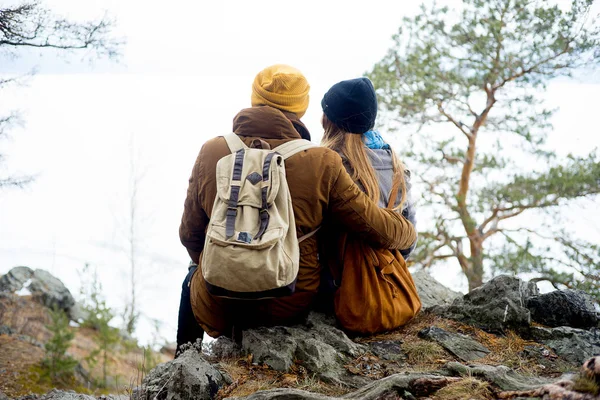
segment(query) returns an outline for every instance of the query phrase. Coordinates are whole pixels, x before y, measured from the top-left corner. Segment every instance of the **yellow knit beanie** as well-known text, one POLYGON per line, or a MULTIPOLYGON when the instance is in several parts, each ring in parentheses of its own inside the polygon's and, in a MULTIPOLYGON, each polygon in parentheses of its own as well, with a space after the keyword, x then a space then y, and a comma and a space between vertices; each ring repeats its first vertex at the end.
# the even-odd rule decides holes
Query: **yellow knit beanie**
POLYGON ((251 102, 252 106, 267 105, 284 111, 288 111, 296 114, 299 118, 303 116, 308 107, 310 86, 305 78, 300 71, 293 67, 282 64, 277 64, 266 68, 257 74, 252 86, 252 91, 251 102))

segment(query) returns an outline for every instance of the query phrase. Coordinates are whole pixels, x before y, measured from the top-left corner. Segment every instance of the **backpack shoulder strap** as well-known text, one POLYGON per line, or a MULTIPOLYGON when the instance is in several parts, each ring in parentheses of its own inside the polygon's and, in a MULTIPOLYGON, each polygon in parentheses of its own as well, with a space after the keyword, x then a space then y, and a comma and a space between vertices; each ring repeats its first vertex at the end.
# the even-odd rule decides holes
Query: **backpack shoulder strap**
POLYGON ((226 141, 231 153, 234 153, 242 149, 245 149, 249 147, 245 145, 245 144, 239 137, 237 134, 233 133, 230 134, 222 136, 226 141))
POLYGON ((285 143, 273 149, 275 151, 281 155, 284 159, 284 160, 304 150, 314 147, 318 147, 317 145, 307 140, 301 139, 296 139, 298 140, 293 140, 285 143))

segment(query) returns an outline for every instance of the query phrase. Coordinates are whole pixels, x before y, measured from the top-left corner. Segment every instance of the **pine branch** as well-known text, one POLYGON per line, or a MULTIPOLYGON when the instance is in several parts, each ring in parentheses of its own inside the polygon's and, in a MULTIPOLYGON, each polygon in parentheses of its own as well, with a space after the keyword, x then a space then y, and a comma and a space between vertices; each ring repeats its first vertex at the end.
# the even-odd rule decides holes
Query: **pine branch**
POLYGON ((457 120, 445 111, 443 107, 441 102, 438 102, 437 107, 438 110, 440 114, 444 116, 447 120, 457 127, 469 140, 473 134, 467 130, 468 128, 465 124, 460 121, 457 120))
POLYGON ((530 279, 529 281, 534 283, 543 282, 545 281, 550 283, 555 289, 560 290, 562 285, 568 289, 573 289, 573 285, 570 282, 566 281, 562 281, 558 280, 554 277, 548 276, 541 276, 530 279))
MULTIPOLYGON (((541 60, 532 66, 528 68, 522 68, 519 72, 504 79, 499 83, 493 86, 494 91, 501 88, 506 84, 524 76, 530 74, 534 72, 543 73, 542 71, 535 71, 540 67, 547 64, 547 63, 556 59, 563 55, 568 53, 569 49, 570 41, 562 51, 551 56, 541 60)), ((555 69, 567 68, 569 65, 560 65, 555 67, 555 69)))

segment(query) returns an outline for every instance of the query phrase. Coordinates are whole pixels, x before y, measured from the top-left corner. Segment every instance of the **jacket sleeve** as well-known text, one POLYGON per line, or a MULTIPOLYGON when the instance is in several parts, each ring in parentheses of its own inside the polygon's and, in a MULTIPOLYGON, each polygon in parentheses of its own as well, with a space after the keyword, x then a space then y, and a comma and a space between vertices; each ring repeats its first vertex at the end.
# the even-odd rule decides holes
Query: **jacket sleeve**
MULTIPOLYGON (((412 196, 411 190, 412 186, 410 182, 410 171, 407 171, 406 182, 406 187, 407 193, 405 206, 402 211, 402 215, 408 220, 412 223, 412 224, 416 229, 416 208, 412 196)), ((406 261, 410 256, 410 255, 414 250, 418 241, 416 240, 409 248, 400 250, 400 252, 406 261)))
POLYGON ((334 220, 340 224, 346 231, 357 235, 370 244, 377 247, 393 249, 406 249, 412 246, 416 240, 416 232, 413 224, 402 215, 391 210, 380 208, 364 194, 352 180, 339 159, 332 189, 330 195, 329 210, 334 220))
POLYGON ((202 206, 199 189, 198 188, 202 173, 201 168, 202 149, 196 161, 191 175, 189 179, 189 184, 187 192, 187 196, 184 205, 184 210, 180 227, 179 232, 181 242, 186 248, 193 262, 199 264, 199 258, 204 246, 206 229, 209 219, 202 206))

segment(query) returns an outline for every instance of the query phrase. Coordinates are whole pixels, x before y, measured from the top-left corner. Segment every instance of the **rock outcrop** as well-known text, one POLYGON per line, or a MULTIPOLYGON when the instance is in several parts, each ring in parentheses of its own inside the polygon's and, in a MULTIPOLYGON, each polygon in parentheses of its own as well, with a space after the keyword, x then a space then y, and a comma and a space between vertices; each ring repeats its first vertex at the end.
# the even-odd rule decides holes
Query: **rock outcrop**
MULTIPOLYGON (((308 400, 375 399, 413 399, 442 398, 441 391, 467 393, 468 398, 544 398, 597 399, 598 393, 580 393, 577 379, 588 379, 594 389, 600 381, 600 357, 592 357, 600 353, 600 330, 597 326, 597 316, 579 293, 554 293, 540 296, 535 285, 512 277, 500 276, 464 296, 451 292, 441 296, 428 295, 432 306, 402 329, 373 337, 351 339, 338 327, 334 318, 313 312, 302 325, 265 327, 243 331, 239 344, 227 338, 220 338, 210 344, 208 354, 202 354, 202 344, 188 345, 181 356, 154 368, 132 394, 132 399, 181 400, 193 399, 238 398, 253 400, 288 399, 308 400), (561 313, 543 327, 532 324, 532 318, 539 323, 545 314, 561 313), (471 387, 478 387, 484 394, 471 394, 471 387), (543 307, 555 304, 556 308, 543 311, 543 307), (578 326, 552 326, 569 323, 578 326), (545 296, 551 299, 544 305, 545 296)), ((71 392, 53 391, 43 396, 22 398, 22 400, 92 400, 92 397, 71 392)), ((18 270, 1 286, 14 290, 28 274, 26 270, 18 270)))
POLYGON ((201 346, 195 345, 189 347, 182 355, 173 361, 161 364, 152 370, 145 378, 141 386, 137 388, 132 397, 136 400, 154 399, 159 400, 195 400, 209 400, 214 398, 225 381, 223 374, 207 361, 201 354, 201 346))
POLYGON ((412 275, 414 281, 421 301, 423 310, 427 309, 434 306, 440 306, 449 305, 458 297, 462 296, 461 293, 453 291, 440 283, 428 273, 422 270, 414 273, 412 275))
POLYGON ((490 332, 503 333, 509 330, 520 332, 529 328, 531 321, 531 315, 526 303, 530 298, 539 294, 538 288, 535 283, 525 282, 515 277, 502 275, 494 278, 480 287, 461 297, 455 299, 451 305, 446 307, 436 307, 435 312, 447 318, 475 326, 490 332))
POLYGON ((364 384, 365 380, 348 373, 344 366, 352 359, 367 352, 367 348, 350 340, 345 333, 335 327, 335 320, 331 317, 316 313, 311 313, 305 324, 291 327, 279 327, 251 329, 244 332, 242 341, 239 347, 228 339, 218 339, 212 346, 213 354, 220 356, 252 355, 253 362, 266 365, 279 372, 288 372, 297 361, 312 374, 327 382, 352 386, 364 384))
POLYGON ((59 279, 55 277, 47 271, 40 269, 33 270, 28 267, 21 266, 13 268, 6 274, 0 277, 0 292, 11 293, 25 293, 29 294, 38 302, 51 309, 56 308, 65 311, 74 320, 78 320, 83 317, 83 312, 77 304, 71 293, 59 279))
POLYGON ((431 327, 421 330, 418 334, 419 337, 435 341, 452 354, 463 361, 471 361, 483 358, 490 353, 490 350, 475 340, 465 335, 449 332, 437 327, 431 327))
MULTIPOLYGON (((74 392, 75 391, 67 391, 54 389, 49 392, 43 395, 30 395, 19 398, 19 400, 97 400, 129 400, 129 397, 124 395, 104 395, 97 398, 93 396, 74 392)), ((0 395, 0 400, 3 398, 0 395)))
POLYGON ((527 302, 527 307, 531 313, 532 320, 546 326, 553 327, 568 326, 568 327, 588 329, 589 328, 598 327, 600 320, 599 316, 594 306, 593 300, 590 296, 583 292, 574 290, 556 290, 552 292, 529 298, 527 302))
MULTIPOLYGON (((211 346, 212 357, 221 360, 239 360, 249 368, 248 376, 261 376, 262 366, 273 372, 269 379, 274 382, 296 382, 295 374, 304 369, 305 375, 339 388, 346 388, 344 395, 334 395, 301 390, 297 387, 284 387, 256 392, 242 399, 286 399, 290 398, 314 400, 396 398, 424 398, 449 385, 460 385, 463 380, 475 380, 499 396, 503 393, 530 393, 551 388, 557 378, 533 376, 496 363, 504 355, 491 352, 504 350, 498 348, 498 342, 507 343, 505 350, 512 359, 511 363, 531 363, 530 370, 549 371, 554 377, 570 365, 573 371, 587 359, 600 352, 599 329, 580 329, 572 327, 558 327, 544 328, 532 325, 531 313, 538 315, 540 295, 535 284, 524 282, 514 277, 500 276, 464 296, 442 289, 435 291, 443 295, 422 294, 430 310, 413 322, 419 329, 407 327, 412 334, 388 334, 356 343, 336 327, 335 319, 312 312, 305 324, 289 327, 276 327, 252 329, 243 332, 241 344, 225 338, 217 339, 211 346), (420 358, 430 363, 427 373, 411 371, 411 360, 420 358), (526 340, 518 339, 510 331, 522 334, 526 340), (438 349, 428 348, 427 342, 435 342, 438 349), (480 341, 486 338, 489 348, 480 341), (427 357, 427 352, 432 352, 434 358, 427 357), (420 318, 430 325, 421 325, 420 318), (437 320, 444 326, 434 326, 437 320), (514 339, 503 337, 510 333, 514 339), (444 362, 436 367, 432 363, 444 362), (410 354, 416 351, 424 354, 410 354), (476 329, 480 334, 473 334, 476 329)), ((567 322, 584 320, 589 322, 592 318, 589 306, 578 301, 578 297, 568 293, 569 301, 556 306, 567 322), (569 316, 587 316, 577 319, 569 316)), ((444 287, 436 282, 432 283, 426 275, 420 273, 415 280, 423 293, 430 287, 444 287)), ((224 386, 228 395, 249 378, 238 377, 224 386)), ((166 374, 162 372, 163 379, 153 387, 163 386, 166 374)), ((595 362, 588 361, 588 370, 595 368, 595 362)), ((552 298, 562 298, 563 293, 554 293, 552 298)))
POLYGON ((568 327, 549 328, 533 327, 530 332, 529 337, 533 340, 548 346, 559 356, 572 363, 577 364, 583 363, 587 359, 593 356, 600 354, 600 329, 596 328, 590 330, 586 330, 568 327))
POLYGON ((383 360, 387 360, 396 361, 401 360, 407 358, 401 346, 402 342, 398 340, 382 340, 380 341, 370 342, 369 345, 370 351, 378 357, 383 360))
POLYGON ((20 290, 25 286, 30 286, 26 283, 32 278, 33 272, 34 271, 27 267, 16 267, 11 269, 8 273, 0 277, 0 292, 16 292, 20 290))
MULTIPOLYGON (((42 375, 41 364, 48 355, 45 347, 55 334, 48 328, 52 322, 50 307, 58 307, 72 311, 74 302, 71 294, 59 280, 45 271, 19 267, 0 277, 0 391, 12 398, 18 398, 32 391, 49 391, 43 395, 26 395, 22 400, 44 399, 90 400, 96 397, 68 391, 50 391, 56 383, 42 375)), ((72 373, 67 374, 60 380, 61 388, 92 389, 103 374, 103 362, 98 355, 100 336, 97 330, 72 325, 69 330, 74 334, 66 353, 79 362, 72 373)), ((139 347, 135 343, 122 341, 110 350, 107 359, 106 381, 108 388, 124 393, 123 385, 133 382, 140 373, 140 361, 149 366, 169 360, 168 356, 139 347)), ((119 397, 109 396, 106 399, 119 397)), ((124 400, 130 396, 122 396, 124 400)))

